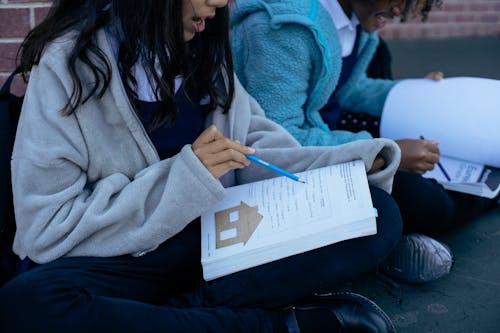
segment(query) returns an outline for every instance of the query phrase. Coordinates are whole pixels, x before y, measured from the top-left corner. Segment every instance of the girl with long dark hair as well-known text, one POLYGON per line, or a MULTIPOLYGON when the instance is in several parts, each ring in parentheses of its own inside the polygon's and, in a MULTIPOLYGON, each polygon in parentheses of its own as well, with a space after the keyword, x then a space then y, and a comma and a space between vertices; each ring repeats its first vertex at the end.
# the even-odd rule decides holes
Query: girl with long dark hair
POLYGON ((29 78, 12 160, 13 184, 17 229, 13 250, 32 267, 0 288, 0 330, 5 333, 34 331, 55 332, 280 332, 284 331, 321 332, 361 329, 372 332, 386 332, 394 329, 388 318, 376 305, 358 294, 332 293, 341 281, 374 267, 388 254, 401 235, 400 212, 388 193, 399 161, 399 150, 392 141, 384 139, 360 141, 337 147, 302 147, 279 125, 266 119, 260 106, 245 92, 234 75, 229 44, 227 0, 56 0, 47 18, 26 37, 21 50, 21 66, 29 78), (200 235, 199 216, 223 197, 225 187, 276 176, 271 171, 251 163, 244 155, 257 152, 262 158, 294 172, 361 158, 365 163, 374 204, 378 211, 376 235, 346 241, 235 273, 209 282, 203 281, 200 260, 200 235))

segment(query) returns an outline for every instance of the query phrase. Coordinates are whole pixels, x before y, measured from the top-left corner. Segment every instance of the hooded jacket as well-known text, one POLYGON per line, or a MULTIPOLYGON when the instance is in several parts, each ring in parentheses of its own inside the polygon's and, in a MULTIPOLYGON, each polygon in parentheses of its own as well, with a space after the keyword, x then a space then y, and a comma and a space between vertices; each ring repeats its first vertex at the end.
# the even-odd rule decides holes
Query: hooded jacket
POLYGON ((267 117, 282 125, 303 145, 335 145, 359 139, 372 138, 368 132, 353 133, 339 130, 331 131, 322 119, 319 111, 328 101, 334 91, 342 108, 357 112, 364 112, 377 116, 381 115, 385 99, 394 82, 389 80, 376 80, 367 78, 366 70, 375 52, 379 40, 377 34, 362 32, 359 38, 357 61, 350 78, 341 88, 337 86, 341 71, 342 63, 341 47, 336 28, 327 10, 316 0, 241 0, 232 7, 231 22, 231 40, 234 54, 235 70, 243 86, 260 104, 265 111, 267 117))

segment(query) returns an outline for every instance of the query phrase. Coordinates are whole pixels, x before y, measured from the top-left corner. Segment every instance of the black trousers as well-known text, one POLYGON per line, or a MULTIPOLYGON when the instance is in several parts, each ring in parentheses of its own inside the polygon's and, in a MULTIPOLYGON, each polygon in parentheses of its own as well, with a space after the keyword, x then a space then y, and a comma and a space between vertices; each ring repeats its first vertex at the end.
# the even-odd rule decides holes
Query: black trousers
POLYGON ((475 218, 489 210, 497 206, 498 198, 491 199, 470 195, 464 193, 445 190, 436 180, 424 178, 420 174, 404 171, 398 171, 394 179, 392 195, 398 204, 403 218, 403 225, 404 233, 416 232, 425 234, 431 236, 436 236, 471 221, 475 218))
POLYGON ((373 202, 378 211, 377 224, 378 234, 342 242, 249 269, 209 282, 203 282, 200 261, 200 227, 196 220, 176 236, 163 243, 158 249, 141 257, 124 256, 108 258, 80 257, 64 258, 35 267, 13 279, 0 290, 0 331, 4 333, 13 332, 182 332, 272 332, 271 311, 302 299, 316 292, 333 291, 342 281, 373 268, 389 253, 401 235, 401 217, 397 206, 391 196, 378 188, 371 188, 373 202))

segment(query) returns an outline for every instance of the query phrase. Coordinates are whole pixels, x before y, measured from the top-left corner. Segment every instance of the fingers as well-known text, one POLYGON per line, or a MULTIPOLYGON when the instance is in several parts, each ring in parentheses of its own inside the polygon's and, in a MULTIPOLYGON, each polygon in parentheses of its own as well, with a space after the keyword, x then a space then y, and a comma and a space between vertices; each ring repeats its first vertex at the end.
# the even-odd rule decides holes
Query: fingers
POLYGON ((422 140, 424 149, 423 150, 422 162, 421 169, 422 173, 433 169, 436 163, 438 163, 440 156, 440 152, 438 147, 439 141, 434 140, 432 141, 422 140))
POLYGON ((415 170, 417 172, 421 174, 422 174, 428 171, 433 170, 439 159, 435 159, 435 157, 432 157, 431 159, 420 161, 422 162, 418 164, 415 170))
MULTIPOLYGON (((227 139, 219 140, 207 146, 205 151, 203 151, 201 160, 203 164, 208 165, 216 165, 226 163, 236 162, 242 166, 247 166, 251 163, 245 156, 244 154, 249 153, 248 147, 243 146, 231 141, 227 139)), ((198 156, 201 150, 194 150, 195 154, 198 156)))
POLYGON ((414 162, 410 164, 414 166, 410 169, 416 172, 422 174, 433 169, 435 165, 439 160, 439 152, 433 152, 423 149, 421 153, 416 156, 414 162))
POLYGON ((220 152, 225 150, 232 149, 241 153, 242 154, 251 153, 255 152, 253 148, 242 145, 237 141, 233 141, 226 137, 213 125, 212 125, 202 132, 192 145, 194 152, 201 151, 206 154, 216 154, 220 152))
POLYGON ((429 163, 423 163, 421 164, 412 170, 410 170, 419 174, 423 174, 426 172, 434 169, 435 164, 429 163))
POLYGON ((439 142, 437 141, 425 141, 424 139, 423 144, 423 149, 428 152, 433 154, 437 154, 439 156, 440 151, 439 150, 439 146, 438 148, 439 142))
POLYGON ((426 80, 427 79, 430 79, 436 81, 442 80, 444 78, 444 74, 442 72, 438 71, 432 71, 425 75, 426 80))
POLYGON ((224 136, 216 127, 212 125, 204 131, 199 136, 192 145, 192 150, 202 163, 215 178, 219 178, 231 170, 245 167, 249 165, 250 161, 246 158, 245 154, 251 154, 255 152, 253 148, 245 146, 236 141, 231 140, 224 136))
POLYGON ((383 157, 379 155, 378 154, 374 161, 371 168, 368 172, 367 174, 371 174, 383 169, 386 163, 383 157))
POLYGON ((440 153, 438 146, 439 142, 437 141, 429 141, 421 139, 403 139, 401 140, 397 140, 398 145, 400 146, 402 155, 401 158, 400 168, 406 170, 416 172, 420 174, 433 169, 435 164, 439 161, 440 153))
POLYGON ((222 134, 216 127, 215 125, 211 125, 206 129, 202 132, 192 145, 193 146, 209 143, 218 139, 226 138, 222 135, 222 134))
POLYGON ((213 138, 217 137, 218 139, 207 142, 203 144, 193 144, 193 151, 200 159, 205 164, 215 165, 223 163, 227 161, 234 161, 246 166, 251 162, 246 158, 244 154, 253 153, 253 149, 240 144, 225 137, 216 136, 212 136, 213 138))

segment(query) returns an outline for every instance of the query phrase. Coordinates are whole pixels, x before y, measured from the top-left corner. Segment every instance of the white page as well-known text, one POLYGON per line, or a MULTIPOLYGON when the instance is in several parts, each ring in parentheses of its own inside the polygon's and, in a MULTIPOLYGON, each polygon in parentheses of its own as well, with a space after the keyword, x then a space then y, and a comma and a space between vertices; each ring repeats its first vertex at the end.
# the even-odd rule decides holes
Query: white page
MULTIPOLYGON (((463 183, 473 183, 478 182, 481 175, 483 171, 484 167, 483 165, 466 161, 441 156, 440 161, 441 164, 446 171, 450 178, 450 182, 463 183)), ((444 182, 448 181, 438 166, 436 165, 434 169, 429 171, 424 174, 424 177, 437 179, 437 181, 444 182)))
POLYGON ((440 140, 440 151, 444 155, 472 161, 477 163, 500 167, 500 80, 472 77, 453 77, 437 81, 426 79, 413 79, 403 80, 395 85, 387 97, 381 120, 381 136, 394 139, 411 138, 418 138, 422 134, 427 140, 440 140))
POLYGON ((332 223, 341 223, 346 220, 350 221, 374 216, 373 206, 370 194, 367 190, 367 181, 363 161, 355 161, 309 171, 296 174, 306 180, 306 184, 299 183, 284 177, 280 177, 244 185, 228 188, 225 198, 213 207, 211 211, 202 216, 202 249, 203 258, 207 258, 212 256, 216 253, 218 257, 229 256, 239 251, 256 249, 263 246, 275 244, 288 237, 297 238, 322 229, 331 228, 332 223), (264 216, 246 244, 241 242, 233 245, 216 249, 216 235, 214 213, 232 207, 238 206, 242 201, 252 207, 257 206, 259 213, 264 216), (350 175, 356 165, 356 174, 350 175), (311 224, 316 224, 318 229, 311 228, 311 224), (279 233, 270 233, 274 230, 279 230, 279 233), (342 177, 334 177, 335 173, 342 177))

